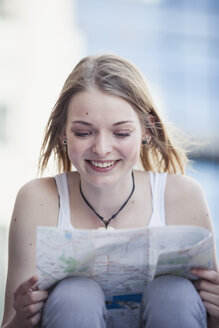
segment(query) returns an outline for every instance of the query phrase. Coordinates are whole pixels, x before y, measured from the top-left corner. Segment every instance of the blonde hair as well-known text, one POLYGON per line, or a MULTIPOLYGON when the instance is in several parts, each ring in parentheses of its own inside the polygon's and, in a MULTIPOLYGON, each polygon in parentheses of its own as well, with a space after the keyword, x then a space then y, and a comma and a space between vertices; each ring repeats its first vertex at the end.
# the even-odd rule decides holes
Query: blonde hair
POLYGON ((144 170, 174 173, 184 173, 187 157, 184 150, 174 145, 153 103, 144 79, 137 68, 132 64, 119 56, 106 54, 108 55, 90 56, 86 57, 79 62, 69 76, 66 81, 51 114, 46 127, 44 140, 41 149, 39 163, 39 171, 44 171, 52 154, 54 155, 57 163, 59 172, 67 171, 71 171, 72 166, 65 149, 60 139, 60 137, 64 130, 66 125, 68 106, 71 99, 76 93, 87 90, 93 86, 104 92, 121 97, 129 103, 137 113, 143 126, 151 136, 150 147, 141 147, 140 158, 144 170))

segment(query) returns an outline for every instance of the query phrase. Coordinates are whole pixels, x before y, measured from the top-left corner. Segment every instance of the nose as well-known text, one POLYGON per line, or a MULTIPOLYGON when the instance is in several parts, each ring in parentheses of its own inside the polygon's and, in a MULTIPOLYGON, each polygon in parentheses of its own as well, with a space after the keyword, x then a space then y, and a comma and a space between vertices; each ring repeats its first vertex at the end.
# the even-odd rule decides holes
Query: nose
POLYGON ((111 152, 113 147, 111 138, 110 137, 103 134, 100 134, 95 137, 94 142, 92 147, 92 151, 98 155, 98 156, 102 158, 111 152))

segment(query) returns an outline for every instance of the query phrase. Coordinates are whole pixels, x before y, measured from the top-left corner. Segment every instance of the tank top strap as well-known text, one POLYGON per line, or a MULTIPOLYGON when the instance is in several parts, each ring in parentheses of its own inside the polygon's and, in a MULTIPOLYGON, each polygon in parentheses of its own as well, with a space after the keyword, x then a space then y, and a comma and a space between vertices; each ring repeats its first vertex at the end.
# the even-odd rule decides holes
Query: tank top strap
POLYGON ((166 183, 167 173, 149 172, 151 188, 152 196, 152 214, 151 219, 149 223, 149 226, 165 226, 166 222, 165 221, 165 210, 164 195, 166 183))
POLYGON ((64 173, 55 176, 55 179, 57 187, 59 198, 59 211, 58 224, 58 228, 65 229, 73 228, 71 223, 71 219, 69 201, 69 196, 67 178, 65 171, 64 173))

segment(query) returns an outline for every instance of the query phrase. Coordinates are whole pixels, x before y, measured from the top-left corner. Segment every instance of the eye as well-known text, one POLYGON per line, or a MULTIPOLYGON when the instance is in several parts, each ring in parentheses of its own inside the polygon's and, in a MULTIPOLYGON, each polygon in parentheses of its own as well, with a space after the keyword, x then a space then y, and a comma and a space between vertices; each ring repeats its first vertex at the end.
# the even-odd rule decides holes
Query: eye
POLYGON ((91 131, 79 132, 73 131, 75 132, 73 132, 75 136, 80 137, 87 137, 91 135, 93 133, 91 131))
POLYGON ((131 133, 127 132, 114 132, 114 134, 116 137, 123 138, 128 137, 132 134, 131 133))

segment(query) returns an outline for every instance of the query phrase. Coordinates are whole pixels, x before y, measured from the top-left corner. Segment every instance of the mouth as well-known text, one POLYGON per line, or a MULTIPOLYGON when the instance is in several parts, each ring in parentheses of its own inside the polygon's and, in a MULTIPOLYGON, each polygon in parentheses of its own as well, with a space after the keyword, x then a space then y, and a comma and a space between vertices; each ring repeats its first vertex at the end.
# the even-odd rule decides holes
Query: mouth
POLYGON ((121 160, 112 160, 102 161, 86 160, 89 164, 91 166, 98 169, 108 169, 113 167, 121 160))

